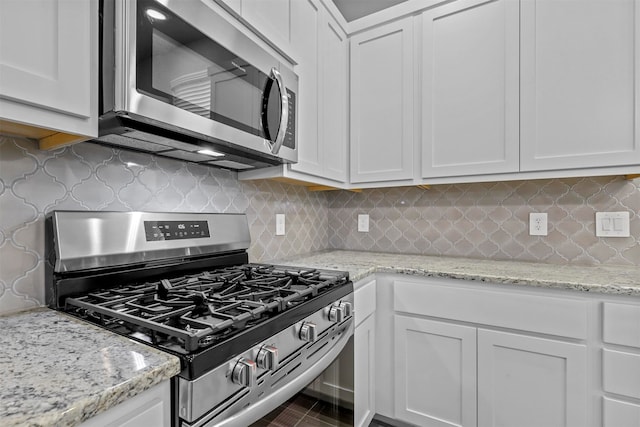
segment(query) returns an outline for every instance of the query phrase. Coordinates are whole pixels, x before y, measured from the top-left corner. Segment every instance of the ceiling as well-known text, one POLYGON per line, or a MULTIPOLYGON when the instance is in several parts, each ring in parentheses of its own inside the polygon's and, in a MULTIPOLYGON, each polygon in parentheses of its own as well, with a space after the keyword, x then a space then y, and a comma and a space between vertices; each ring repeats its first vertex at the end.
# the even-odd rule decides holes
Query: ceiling
POLYGON ((354 20, 406 1, 407 0, 333 0, 334 3, 348 22, 353 21, 354 20))

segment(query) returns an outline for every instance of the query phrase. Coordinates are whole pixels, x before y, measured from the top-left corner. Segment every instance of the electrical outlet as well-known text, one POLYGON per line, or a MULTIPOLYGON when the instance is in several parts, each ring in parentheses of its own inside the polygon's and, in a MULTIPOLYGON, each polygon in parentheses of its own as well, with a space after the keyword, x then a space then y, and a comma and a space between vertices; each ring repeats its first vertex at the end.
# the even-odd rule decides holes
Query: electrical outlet
POLYGON ((286 235, 285 234, 285 214, 276 214, 276 236, 286 235))
POLYGON ((369 232, 369 215, 367 214, 359 214, 358 217, 358 232, 369 232))
POLYGON ((529 234, 533 236, 547 236, 548 232, 547 213, 535 213, 531 212, 529 216, 529 234))

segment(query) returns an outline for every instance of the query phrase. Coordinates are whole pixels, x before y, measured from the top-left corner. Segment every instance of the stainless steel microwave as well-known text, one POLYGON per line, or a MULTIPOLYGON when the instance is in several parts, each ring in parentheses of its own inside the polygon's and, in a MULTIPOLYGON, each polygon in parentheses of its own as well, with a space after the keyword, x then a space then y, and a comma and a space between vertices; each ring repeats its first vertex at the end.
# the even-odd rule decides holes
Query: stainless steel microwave
POLYGON ((100 5, 100 113, 98 142, 173 158, 231 169, 243 170, 297 161, 296 114, 298 79, 294 72, 225 19, 211 0, 101 0, 100 5))

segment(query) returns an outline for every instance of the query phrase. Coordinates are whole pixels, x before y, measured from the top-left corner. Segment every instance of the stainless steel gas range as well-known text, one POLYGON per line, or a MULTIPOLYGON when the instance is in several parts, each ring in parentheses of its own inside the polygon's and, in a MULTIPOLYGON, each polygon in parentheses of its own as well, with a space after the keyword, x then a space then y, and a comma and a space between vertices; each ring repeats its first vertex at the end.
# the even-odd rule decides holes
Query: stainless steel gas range
POLYGON ((249 230, 246 215, 232 214, 54 211, 46 217, 46 298, 49 306, 175 355, 181 359, 182 372, 172 381, 173 426, 247 426, 265 416, 304 389, 335 361, 353 334, 353 285, 346 272, 248 263, 249 230))

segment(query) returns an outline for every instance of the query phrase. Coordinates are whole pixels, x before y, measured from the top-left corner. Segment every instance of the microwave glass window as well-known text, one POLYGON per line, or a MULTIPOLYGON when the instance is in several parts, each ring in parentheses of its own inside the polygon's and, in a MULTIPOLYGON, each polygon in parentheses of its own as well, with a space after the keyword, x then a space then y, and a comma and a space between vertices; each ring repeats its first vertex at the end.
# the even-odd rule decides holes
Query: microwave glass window
POLYGON ((274 139, 277 132, 280 115, 280 99, 278 87, 268 76, 165 9, 161 9, 166 19, 153 19, 145 12, 149 7, 160 8, 157 2, 140 1, 138 5, 138 16, 136 60, 138 91, 197 115, 211 119, 246 131, 264 138, 274 139), (266 111, 263 117, 263 107, 266 111))
POLYGON ((151 57, 152 65, 151 85, 155 89, 165 95, 170 95, 171 102, 178 107, 208 118, 210 113, 211 99, 211 87, 207 72, 209 61, 192 50, 183 49, 179 43, 154 28, 152 34, 152 53, 151 57))

